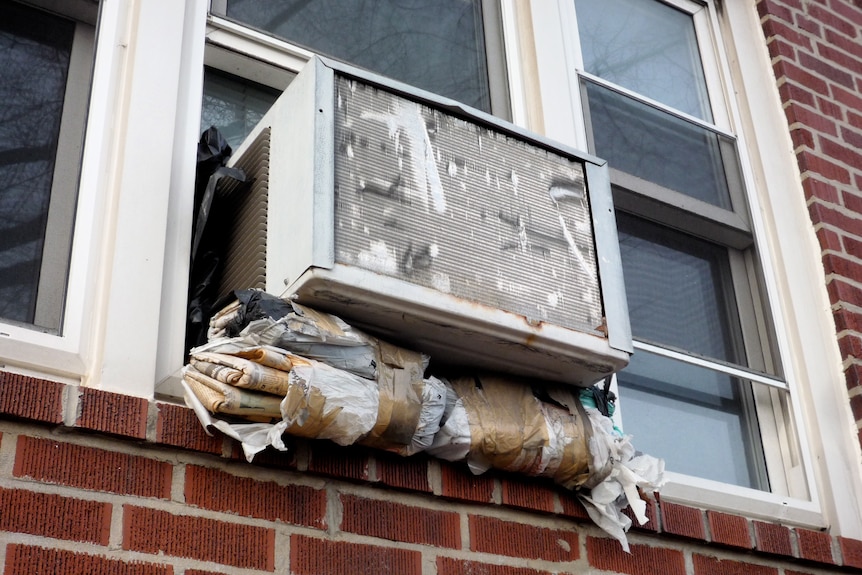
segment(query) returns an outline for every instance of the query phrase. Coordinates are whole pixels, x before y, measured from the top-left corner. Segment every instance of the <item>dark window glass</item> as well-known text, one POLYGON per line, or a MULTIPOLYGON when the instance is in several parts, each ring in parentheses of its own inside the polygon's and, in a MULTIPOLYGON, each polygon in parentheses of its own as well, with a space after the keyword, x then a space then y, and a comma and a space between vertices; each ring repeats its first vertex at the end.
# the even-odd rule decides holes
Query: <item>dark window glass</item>
POLYGON ((15 3, 3 2, 0 6, 0 133, 0 318, 27 323, 34 323, 40 272, 57 146, 75 25, 71 22, 15 3))
POLYGON ((736 162, 735 157, 726 158, 722 157, 722 143, 718 134, 611 90, 586 81, 590 123, 595 153, 608 161, 611 167, 705 202, 727 209, 731 208, 727 177, 724 170, 724 162, 736 162))
MULTIPOLYGON (((638 449, 663 458, 673 471, 754 488, 766 489, 762 461, 762 449, 752 403, 750 384, 720 372, 637 350, 630 365, 618 375, 624 428, 636 437, 638 449)), ((746 363, 741 347, 741 330, 732 293, 727 249, 622 213, 618 212, 621 253, 633 334, 636 338, 675 348, 694 354, 741 364, 746 363)))
POLYGON ((316 52, 336 58, 486 111, 491 111, 480 0, 356 0, 347 2, 342 0, 227 0, 227 16, 306 47, 316 52))
POLYGON ((711 122, 711 118, 704 74, 691 15, 659 2, 639 0, 576 0, 578 25, 586 71, 621 86, 693 116, 711 122))
POLYGON ((212 126, 216 126, 235 151, 271 106, 281 92, 275 89, 210 68, 205 68, 201 122, 201 132, 212 126))
POLYGON ((727 248, 618 212, 620 247, 633 335, 637 338, 677 348, 692 353, 730 362, 744 363, 735 350, 734 341, 739 339, 740 329, 731 289, 727 248))

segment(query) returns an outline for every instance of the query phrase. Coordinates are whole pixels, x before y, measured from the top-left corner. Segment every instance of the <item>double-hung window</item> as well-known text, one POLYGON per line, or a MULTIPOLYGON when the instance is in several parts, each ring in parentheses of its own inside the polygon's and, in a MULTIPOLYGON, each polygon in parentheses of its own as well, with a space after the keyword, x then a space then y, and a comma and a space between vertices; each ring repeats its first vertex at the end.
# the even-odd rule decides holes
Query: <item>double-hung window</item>
POLYGON ((591 151, 609 162, 635 350, 631 365, 617 376, 622 424, 640 450, 665 458, 669 471, 688 476, 805 499, 808 495, 790 414, 788 394, 771 336, 771 323, 764 295, 737 140, 726 104, 708 6, 684 0, 574 0, 581 59, 578 79, 587 142, 591 151))
POLYGON ((508 118, 508 95, 503 54, 499 6, 497 2, 480 0, 408 1, 343 2, 335 0, 293 0, 274 2, 259 0, 217 0, 212 2, 202 118, 202 129, 215 124, 234 147, 251 128, 278 94, 267 88, 283 89, 292 76, 312 53, 334 58, 497 115, 508 118), (281 69, 273 73, 255 74, 262 65, 281 69))
POLYGON ((0 322, 55 334, 61 333, 73 230, 86 108, 92 64, 94 29, 97 6, 95 2, 13 2, 0 3, 0 172, 0 322))

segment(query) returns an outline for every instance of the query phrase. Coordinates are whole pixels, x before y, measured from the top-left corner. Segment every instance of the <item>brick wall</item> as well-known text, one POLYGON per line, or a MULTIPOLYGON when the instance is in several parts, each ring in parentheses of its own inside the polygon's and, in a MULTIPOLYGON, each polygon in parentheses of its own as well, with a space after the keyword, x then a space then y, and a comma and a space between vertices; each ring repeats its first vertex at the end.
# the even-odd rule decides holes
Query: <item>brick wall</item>
POLYGON ((818 236, 843 360, 850 403, 862 444, 862 4, 857 0, 761 0, 757 4, 794 145, 810 215, 818 236))
POLYGON ((294 442, 289 453, 264 452, 251 464, 245 463, 234 440, 207 436, 187 408, 0 372, 0 563, 3 575, 62 574, 177 575, 292 573, 303 575, 350 573, 533 575, 589 572, 590 568, 612 573, 684 575, 818 575, 862 570, 862 541, 665 502, 649 504, 650 523, 630 532, 631 555, 592 525, 573 495, 554 485, 505 474, 473 477, 464 467, 422 457, 404 459, 379 452, 339 448, 327 442, 294 442))

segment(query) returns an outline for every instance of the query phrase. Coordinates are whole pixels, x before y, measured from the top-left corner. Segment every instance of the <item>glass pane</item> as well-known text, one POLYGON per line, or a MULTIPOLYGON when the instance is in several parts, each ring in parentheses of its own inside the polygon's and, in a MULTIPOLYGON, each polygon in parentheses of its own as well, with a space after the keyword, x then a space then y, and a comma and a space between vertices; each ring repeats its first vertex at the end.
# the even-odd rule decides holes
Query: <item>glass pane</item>
POLYGON ((660 2, 640 0, 576 0, 578 26, 586 71, 609 81, 706 121, 712 120, 692 16, 660 2))
POLYGON ((726 248, 659 226, 621 212, 617 212, 621 254, 633 335, 638 338, 674 347, 693 353, 731 362, 743 363, 743 358, 734 350, 740 329, 733 299, 730 291, 728 259, 726 248))
POLYGON ((341 0, 227 0, 228 17, 274 34, 318 52, 325 54, 486 111, 491 111, 480 0, 372 0, 345 2, 341 0))
POLYGON ((697 199, 730 210, 731 206, 727 179, 724 169, 724 161, 735 162, 735 158, 723 158, 718 134, 591 82, 586 82, 589 116, 595 154, 607 160, 611 167, 697 199))
POLYGON ((750 384, 727 375, 643 351, 637 349, 629 366, 617 375, 625 434, 631 434, 638 449, 665 459, 668 470, 746 487, 768 490, 767 479, 758 470, 764 468, 759 432, 753 409, 746 409, 746 395, 750 393, 750 384))
POLYGON ((235 152, 245 138, 268 110, 281 92, 275 89, 224 73, 210 68, 205 68, 200 133, 212 126, 217 127, 235 152))
POLYGON ((1 3, 0 8, 0 121, 0 318, 31 324, 34 320, 39 279, 58 137, 74 31, 74 23, 13 3, 1 3))

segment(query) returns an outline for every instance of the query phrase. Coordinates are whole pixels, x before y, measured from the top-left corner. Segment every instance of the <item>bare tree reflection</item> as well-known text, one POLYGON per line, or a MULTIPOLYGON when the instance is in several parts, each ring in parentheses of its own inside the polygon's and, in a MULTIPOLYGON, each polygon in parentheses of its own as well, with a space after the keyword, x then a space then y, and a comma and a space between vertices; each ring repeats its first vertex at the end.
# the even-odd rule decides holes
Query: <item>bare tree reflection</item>
POLYGON ((0 317, 25 322, 33 321, 56 149, 74 28, 73 23, 15 4, 3 3, 0 7, 0 71, 0 148, 0 317))
POLYGON ((334 0, 228 0, 228 16, 328 55, 484 110, 490 111, 490 103, 480 2, 464 0, 360 0, 349 2, 334 0))

